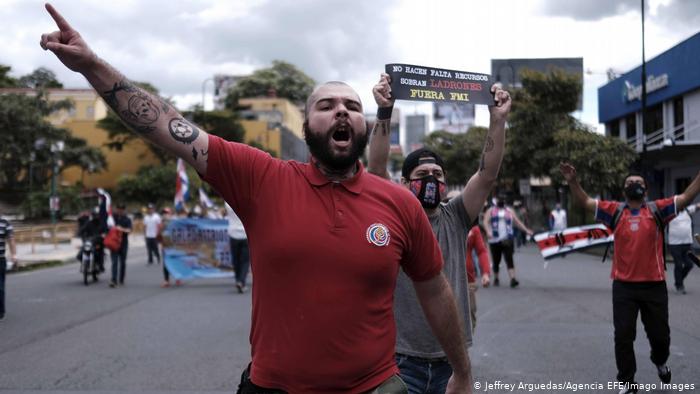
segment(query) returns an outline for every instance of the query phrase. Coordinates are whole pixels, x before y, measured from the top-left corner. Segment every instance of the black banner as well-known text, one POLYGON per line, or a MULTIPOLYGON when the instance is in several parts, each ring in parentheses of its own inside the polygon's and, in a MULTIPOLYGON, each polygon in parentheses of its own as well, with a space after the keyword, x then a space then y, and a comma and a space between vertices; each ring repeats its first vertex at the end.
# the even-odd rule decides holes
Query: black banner
POLYGON ((491 105, 495 102, 490 90, 492 80, 491 76, 487 74, 450 70, 404 64, 387 64, 385 67, 386 73, 390 75, 391 79, 392 96, 396 99, 403 100, 440 102, 441 101, 491 105))

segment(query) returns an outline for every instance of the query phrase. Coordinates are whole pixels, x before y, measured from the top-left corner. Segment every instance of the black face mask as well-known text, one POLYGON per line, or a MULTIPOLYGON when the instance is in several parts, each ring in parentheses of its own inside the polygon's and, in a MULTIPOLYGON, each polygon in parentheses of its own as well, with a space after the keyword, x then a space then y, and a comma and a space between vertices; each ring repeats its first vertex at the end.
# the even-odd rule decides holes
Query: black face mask
POLYGON ((643 200, 646 189, 642 184, 636 182, 629 185, 624 189, 624 193, 628 200, 639 201, 643 200))
POLYGON ((496 206, 497 204, 497 207, 501 208, 505 207, 505 202, 501 200, 498 200, 496 206))
POLYGON ((424 177, 410 180, 409 189, 419 200, 424 208, 429 209, 436 208, 440 204, 442 197, 446 191, 446 184, 438 180, 432 175, 428 175, 424 177))

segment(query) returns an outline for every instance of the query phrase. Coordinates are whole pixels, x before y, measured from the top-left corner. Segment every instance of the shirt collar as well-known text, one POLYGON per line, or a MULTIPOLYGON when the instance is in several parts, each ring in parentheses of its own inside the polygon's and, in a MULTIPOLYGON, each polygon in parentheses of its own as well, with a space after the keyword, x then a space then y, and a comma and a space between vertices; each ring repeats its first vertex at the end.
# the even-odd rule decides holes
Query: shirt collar
MULTIPOLYGON (((315 159, 312 157, 306 167, 304 174, 307 180, 311 185, 319 187, 333 182, 324 175, 323 175, 315 163, 315 159)), ((353 177, 338 183, 353 194, 360 194, 363 188, 363 178, 365 170, 362 162, 358 160, 357 163, 358 168, 356 173, 353 177)))

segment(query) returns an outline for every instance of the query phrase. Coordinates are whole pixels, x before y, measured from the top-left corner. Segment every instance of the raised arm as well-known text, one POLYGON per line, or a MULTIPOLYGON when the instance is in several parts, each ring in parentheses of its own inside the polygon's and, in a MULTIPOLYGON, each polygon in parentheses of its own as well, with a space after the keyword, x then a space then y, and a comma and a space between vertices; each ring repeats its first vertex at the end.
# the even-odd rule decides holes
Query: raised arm
POLYGON ((373 95, 378 106, 377 118, 374 126, 370 134, 369 155, 367 171, 371 173, 386 179, 390 179, 390 175, 387 170, 387 165, 389 160, 390 146, 390 125, 391 117, 394 101, 391 96, 390 77, 387 73, 382 73, 379 81, 373 88, 373 95))
POLYGON ((677 211, 681 211, 691 204, 692 202, 700 192, 700 172, 699 172, 689 186, 685 189, 683 193, 679 194, 676 199, 676 207, 677 211))
POLYGON ((511 99, 509 93, 501 88, 500 84, 496 84, 491 87, 495 100, 495 105, 489 107, 490 115, 490 123, 478 170, 468 181, 462 193, 462 197, 465 208, 470 218, 477 217, 497 178, 503 156, 505 141, 505 128, 507 117, 511 107, 511 99))
POLYGON ((127 126, 139 135, 152 143, 165 149, 188 162, 201 174, 206 174, 208 151, 208 138, 206 133, 187 120, 161 98, 133 84, 120 73, 94 53, 79 34, 49 3, 45 7, 60 29, 51 33, 42 35, 40 44, 43 49, 52 51, 64 65, 73 71, 81 73, 127 126))
POLYGON ((471 366, 465 343, 463 322, 459 315, 453 292, 443 273, 428 280, 414 283, 415 290, 427 320, 430 325, 435 336, 441 345, 453 370, 453 374, 449 381, 446 393, 471 393, 471 366))
POLYGON ((582 188, 577 179, 576 170, 573 165, 566 163, 560 163, 560 171, 567 182, 574 199, 578 205, 583 206, 587 210, 591 212, 595 212, 596 206, 596 201, 588 196, 586 192, 582 188))
POLYGON ((488 240, 491 238, 492 231, 491 224, 491 216, 492 208, 488 208, 485 212, 483 216, 483 226, 488 240))

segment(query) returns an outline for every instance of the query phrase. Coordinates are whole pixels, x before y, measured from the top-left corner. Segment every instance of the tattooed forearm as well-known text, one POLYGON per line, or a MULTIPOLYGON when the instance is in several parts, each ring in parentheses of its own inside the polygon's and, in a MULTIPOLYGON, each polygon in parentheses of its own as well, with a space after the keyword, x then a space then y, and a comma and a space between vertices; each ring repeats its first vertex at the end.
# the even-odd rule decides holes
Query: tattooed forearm
POLYGON ((167 113, 168 106, 161 99, 160 107, 154 100, 151 94, 140 88, 134 85, 126 79, 123 79, 115 84, 111 90, 103 92, 102 96, 106 102, 122 120, 128 126, 141 133, 146 133, 155 130, 154 124, 159 118, 162 110, 167 113))
POLYGON ((485 152, 483 152, 480 161, 479 170, 480 172, 485 170, 486 169, 485 164, 485 152))
POLYGON ((196 140, 199 135, 199 129, 195 126, 186 120, 182 118, 172 118, 169 123, 169 130, 172 137, 177 141, 185 144, 189 144, 196 140))
POLYGON ((372 133, 373 135, 380 134, 384 136, 386 136, 388 132, 389 128, 389 122, 387 119, 386 121, 382 120, 378 120, 375 124, 374 129, 373 127, 372 133))
POLYGON ((493 150, 495 145, 494 142, 493 138, 489 135, 487 135, 487 136, 484 148, 484 152, 489 152, 493 150))

